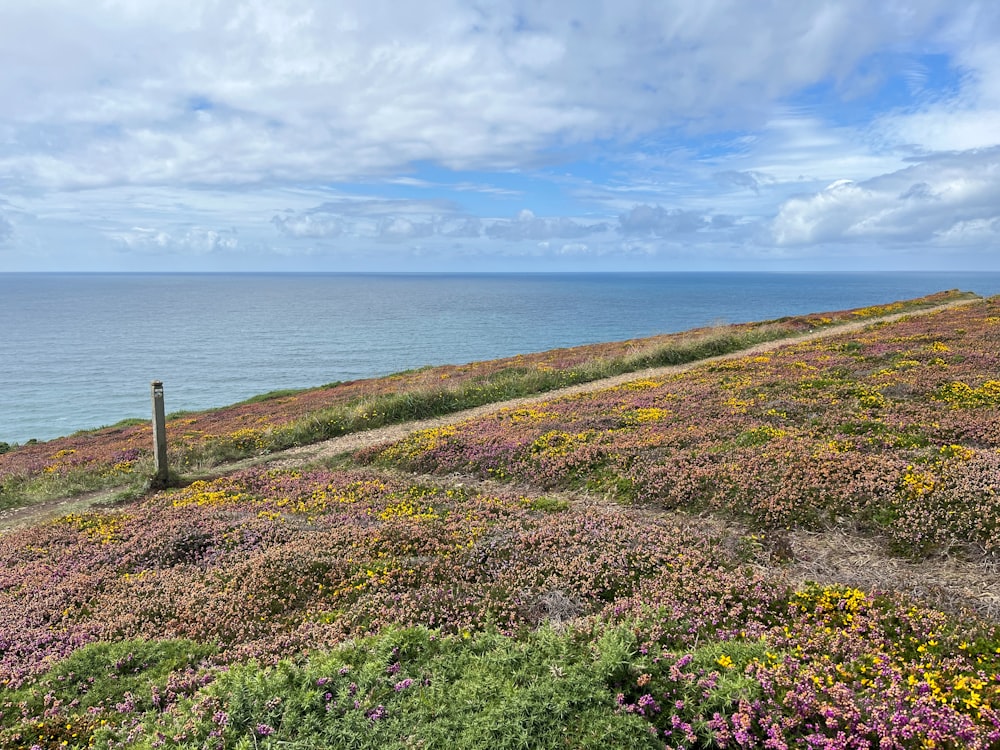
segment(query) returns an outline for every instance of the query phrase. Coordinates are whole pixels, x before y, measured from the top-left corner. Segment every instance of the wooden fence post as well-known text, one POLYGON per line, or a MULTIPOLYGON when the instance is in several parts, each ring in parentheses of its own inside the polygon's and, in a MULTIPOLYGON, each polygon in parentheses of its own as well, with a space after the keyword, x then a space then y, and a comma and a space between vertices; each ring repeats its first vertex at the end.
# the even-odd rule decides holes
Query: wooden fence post
POLYGON ((163 383, 159 381, 151 381, 153 431, 153 444, 155 460, 155 472, 151 485, 154 489, 167 487, 168 482, 167 445, 166 437, 165 416, 163 390, 163 383))

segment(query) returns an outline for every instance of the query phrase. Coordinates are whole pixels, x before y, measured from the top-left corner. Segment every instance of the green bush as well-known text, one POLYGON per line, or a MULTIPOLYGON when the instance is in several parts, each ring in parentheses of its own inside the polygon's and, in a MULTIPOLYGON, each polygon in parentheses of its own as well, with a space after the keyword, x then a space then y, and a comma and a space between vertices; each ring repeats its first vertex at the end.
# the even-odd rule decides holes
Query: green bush
MULTIPOLYGON (((312 660, 302 666, 285 661, 270 669, 242 664, 219 676, 215 682, 168 714, 147 713, 141 747, 201 748, 215 736, 231 748, 309 748, 326 747, 387 750, 396 748, 513 750, 517 748, 652 748, 658 746, 641 717, 620 711, 607 681, 619 664, 629 661, 632 643, 623 639, 617 652, 601 654, 597 669, 589 642, 545 628, 519 642, 498 634, 482 634, 472 638, 443 638, 421 628, 390 631, 312 660)), ((104 730, 97 743, 116 740, 116 730, 104 730)))

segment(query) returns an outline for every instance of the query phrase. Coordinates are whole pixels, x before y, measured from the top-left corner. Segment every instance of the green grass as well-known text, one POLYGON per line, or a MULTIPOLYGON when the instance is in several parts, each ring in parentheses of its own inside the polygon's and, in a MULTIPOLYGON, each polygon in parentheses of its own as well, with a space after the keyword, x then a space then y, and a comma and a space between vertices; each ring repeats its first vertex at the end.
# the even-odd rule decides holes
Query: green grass
POLYGON ((533 499, 530 506, 532 509, 545 512, 563 512, 569 510, 570 504, 568 500, 560 498, 554 498, 547 496, 540 496, 533 499))
POLYGON ((65 473, 39 474, 30 477, 14 476, 5 478, 0 484, 0 510, 7 510, 39 503, 56 498, 72 497, 98 491, 116 489, 122 496, 137 497, 143 494, 153 474, 152 459, 138 462, 131 472, 124 474, 112 474, 90 468, 78 468, 65 473))
MULTIPOLYGON (((110 426, 112 428, 123 428, 145 424, 149 423, 149 419, 139 418, 127 418, 122 420, 121 420, 110 426)), ((83 430, 80 434, 87 432, 83 430)))
POLYGON ((179 411, 170 412, 165 415, 165 419, 167 422, 197 414, 200 412, 192 410, 177 410, 179 411))

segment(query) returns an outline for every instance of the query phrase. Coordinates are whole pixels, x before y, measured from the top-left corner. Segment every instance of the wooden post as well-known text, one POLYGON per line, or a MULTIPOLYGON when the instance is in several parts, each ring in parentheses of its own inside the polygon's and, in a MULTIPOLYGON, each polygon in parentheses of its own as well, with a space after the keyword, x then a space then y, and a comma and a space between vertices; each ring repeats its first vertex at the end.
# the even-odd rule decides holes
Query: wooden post
POLYGON ((153 437, 153 444, 155 460, 155 472, 152 483, 153 488, 163 488, 167 486, 168 479, 167 449, 163 389, 162 381, 152 381, 151 385, 152 405, 153 437))

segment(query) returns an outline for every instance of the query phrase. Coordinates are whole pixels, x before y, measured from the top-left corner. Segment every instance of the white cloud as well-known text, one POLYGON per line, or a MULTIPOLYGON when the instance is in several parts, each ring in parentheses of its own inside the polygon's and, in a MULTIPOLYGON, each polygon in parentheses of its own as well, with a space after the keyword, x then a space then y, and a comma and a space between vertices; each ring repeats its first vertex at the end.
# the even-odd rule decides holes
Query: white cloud
POLYGON ((845 126, 834 126, 818 117, 780 109, 761 129, 747 155, 734 158, 731 163, 750 162, 752 174, 767 176, 759 185, 777 186, 830 181, 843 178, 866 179, 899 167, 903 163, 900 155, 873 142, 863 130, 845 126))
POLYGON ((203 255, 226 251, 232 251, 238 248, 239 240, 236 230, 219 230, 200 227, 194 227, 183 230, 172 231, 143 227, 134 227, 127 231, 113 233, 109 235, 125 248, 154 254, 177 253, 203 255))
POLYGON ((908 146, 922 152, 955 151, 988 148, 1000 144, 1000 7, 995 3, 972 3, 949 21, 940 32, 941 43, 952 52, 952 68, 960 80, 956 91, 923 90, 923 81, 918 82, 919 99, 915 105, 886 114, 876 122, 876 131, 889 143, 908 146))
POLYGON ((938 106, 915 114, 888 117, 879 126, 890 133, 890 137, 901 145, 909 146, 925 151, 969 150, 994 146, 1000 144, 1000 106, 972 106, 956 103, 938 106))
POLYGON ((339 180, 386 173, 419 160, 432 160, 454 169, 531 165, 540 151, 600 137, 624 137, 666 126, 745 126, 765 121, 773 101, 831 76, 849 90, 853 66, 873 49, 905 39, 926 26, 946 3, 928 1, 906 8, 858 0, 819 4, 785 0, 764 6, 733 0, 700 3, 664 2, 497 3, 483 9, 457 0, 409 4, 383 0, 329 4, 300 0, 270 5, 253 0, 110 2, 95 6, 42 0, 6 6, 0 13, 0 104, 6 145, 0 149, 0 169, 25 184, 51 188, 127 184, 243 184, 268 181, 339 180))
POLYGON ((380 199, 367 196, 344 196, 301 211, 287 210, 274 214, 270 220, 282 235, 290 238, 314 240, 340 238, 354 239, 363 238, 394 242, 429 237, 439 233, 455 237, 478 236, 478 232, 472 233, 478 220, 463 214, 455 204, 444 200, 416 200, 380 199))
POLYGON ((399 214, 406 214, 420 216, 435 216, 456 214, 460 212, 460 207, 448 200, 420 200, 379 198, 366 195, 346 196, 325 202, 307 211, 312 215, 329 215, 343 217, 382 217, 399 214))
POLYGON ((388 200, 360 198, 329 201, 304 211, 285 211, 272 216, 271 223, 287 237, 315 239, 341 237, 397 242, 436 237, 453 240, 474 240, 483 237, 510 242, 535 241, 554 239, 576 239, 608 232, 609 226, 605 223, 586 223, 571 217, 537 217, 530 209, 522 209, 514 219, 483 219, 463 213, 457 206, 446 201, 388 200))
POLYGON ((404 217, 385 217, 378 224, 377 236, 381 240, 395 242, 430 237, 435 233, 435 225, 431 222, 416 222, 404 217))
POLYGON ((295 214, 291 212, 275 215, 271 220, 281 233, 294 238, 308 238, 312 239, 337 237, 343 233, 343 223, 336 218, 328 215, 313 213, 295 214))
POLYGON ((555 238, 573 239, 604 232, 609 229, 606 223, 585 224, 568 217, 538 217, 530 210, 523 208, 513 220, 496 220, 486 226, 485 233, 491 238, 511 241, 544 240, 555 238))
POLYGON ((840 179, 819 192, 790 199, 781 206, 771 226, 774 241, 780 245, 839 242, 876 241, 903 243, 966 244, 997 236, 996 231, 1000 223, 1000 151, 1000 147, 989 150, 937 155, 901 170, 858 183, 840 179))
POLYGON ((718 183, 722 185, 746 189, 751 191, 756 194, 759 194, 761 185, 771 181, 768 176, 762 173, 751 170, 744 171, 734 170, 727 170, 715 173, 714 177, 718 183))
POLYGON ((619 217, 619 227, 623 234, 656 237, 667 237, 694 233, 706 227, 710 221, 698 212, 679 209, 665 209, 660 206, 638 205, 619 217))
POLYGON ((395 0, 284 0, 103 0, 95 4, 36 0, 0 6, 0 189, 17 201, 18 211, 0 211, 0 242, 25 248, 54 247, 80 266, 91 256, 59 247, 66 236, 106 254, 105 240, 138 256, 182 253, 220 269, 235 255, 286 256, 402 258, 419 246, 422 257, 686 256, 693 259, 795 255, 810 243, 968 245, 992 241, 996 231, 996 152, 1000 137, 1000 5, 986 0, 837 1, 651 0, 507 0, 400 3, 395 0), (886 80, 893 80, 891 112, 875 93, 886 80), (942 89, 931 53, 952 65, 942 89))
POLYGON ((442 223, 441 228, 441 234, 447 237, 458 238, 479 238, 482 234, 483 221, 475 217, 467 217, 453 221, 447 221, 442 223))

